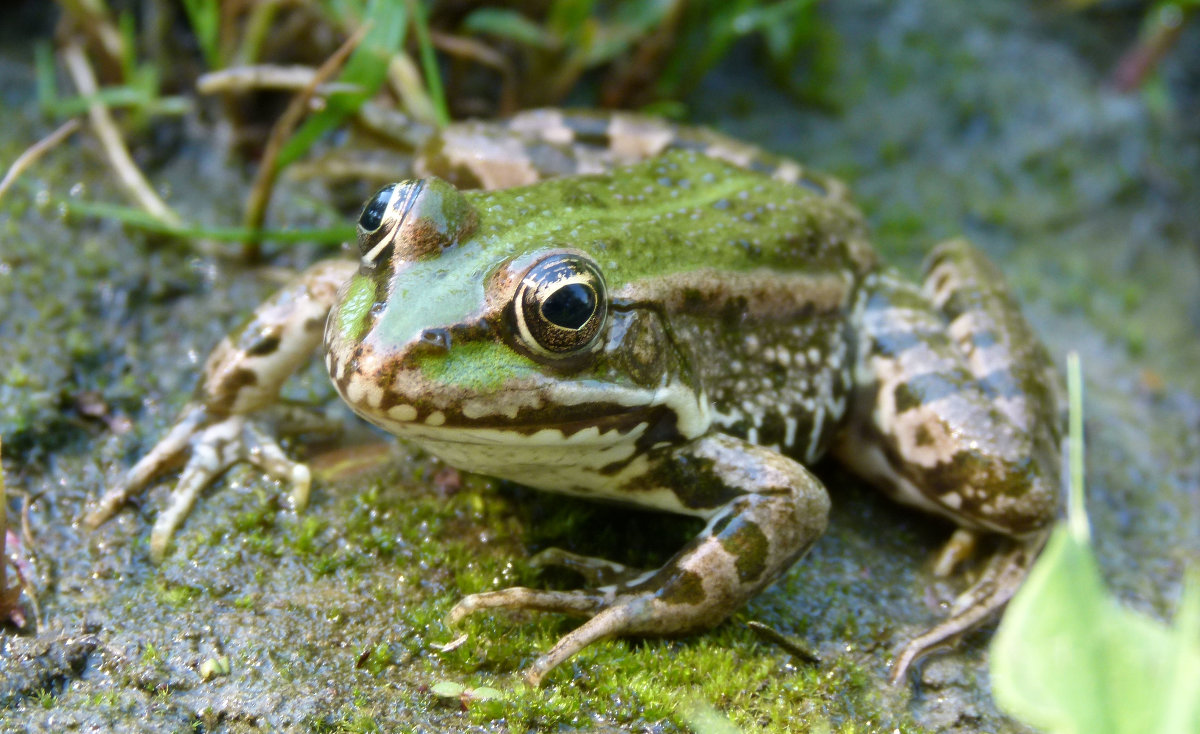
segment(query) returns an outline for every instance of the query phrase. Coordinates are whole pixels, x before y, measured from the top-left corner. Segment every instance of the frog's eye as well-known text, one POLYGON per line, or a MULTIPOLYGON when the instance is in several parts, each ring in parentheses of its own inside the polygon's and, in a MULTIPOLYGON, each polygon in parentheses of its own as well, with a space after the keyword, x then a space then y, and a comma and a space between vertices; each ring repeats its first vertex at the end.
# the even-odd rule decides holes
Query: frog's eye
POLYGON ((536 263, 526 272, 517 289, 513 303, 513 313, 516 324, 516 336, 521 345, 537 356, 556 358, 576 356, 596 344, 607 314, 608 301, 604 280, 596 264, 579 254, 559 253, 548 256, 536 263))
POLYGON ((358 226, 363 234, 374 234, 382 224, 395 190, 399 184, 391 184, 380 189, 365 203, 358 219, 358 226))

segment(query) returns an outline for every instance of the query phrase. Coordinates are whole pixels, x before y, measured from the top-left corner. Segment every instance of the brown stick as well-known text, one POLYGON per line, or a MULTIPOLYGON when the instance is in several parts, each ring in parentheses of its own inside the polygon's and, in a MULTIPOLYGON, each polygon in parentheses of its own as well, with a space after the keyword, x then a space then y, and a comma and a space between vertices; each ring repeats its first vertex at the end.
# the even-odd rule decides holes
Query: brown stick
POLYGON ((181 219, 154 191, 132 159, 119 130, 106 105, 96 97, 97 85, 94 73, 81 47, 75 42, 71 42, 63 49, 62 54, 67 67, 81 95, 91 99, 88 109, 89 120, 120 182, 135 202, 157 219, 172 226, 181 226, 181 219))
POLYGON ((26 149, 11 165, 0 183, 0 200, 22 173, 34 164, 45 154, 61 143, 79 128, 80 123, 79 119, 71 119, 43 138, 26 149))
MULTIPOLYGON (((278 173, 277 160, 285 142, 291 135, 307 112, 309 102, 319 86, 332 76, 361 41, 368 28, 364 25, 357 30, 321 65, 303 89, 295 95, 271 131, 249 196, 243 222, 246 227, 256 230, 261 229, 266 217, 266 212, 278 173)), ((244 244, 243 253, 246 260, 257 260, 260 253, 260 241, 256 239, 244 244)))

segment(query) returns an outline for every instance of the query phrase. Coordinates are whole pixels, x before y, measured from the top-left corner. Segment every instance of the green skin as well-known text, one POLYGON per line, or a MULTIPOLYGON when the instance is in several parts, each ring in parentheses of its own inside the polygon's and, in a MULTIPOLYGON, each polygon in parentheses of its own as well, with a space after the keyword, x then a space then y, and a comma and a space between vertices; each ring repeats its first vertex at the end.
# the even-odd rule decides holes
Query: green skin
POLYGON ((253 321, 215 349, 195 399, 171 433, 102 501, 90 520, 99 523, 164 468, 192 450, 173 503, 156 525, 150 546, 158 559, 202 487, 235 461, 249 460, 292 482, 297 507, 308 498, 308 468, 290 461, 252 418, 275 404, 279 387, 314 347, 324 323, 325 362, 341 395, 360 416, 459 467, 544 489, 702 517, 707 527, 659 570, 643 572, 555 551, 542 558, 614 583, 570 593, 517 588, 467 596, 452 610, 451 622, 482 609, 515 608, 565 612, 588 618, 527 671, 532 684, 592 641, 614 636, 686 634, 714 626, 783 573, 824 531, 829 504, 827 490, 804 466, 828 452, 896 499, 948 517, 960 526, 937 565, 946 574, 967 554, 977 533, 997 533, 1007 537, 946 620, 905 647, 892 666, 895 681, 924 650, 975 626, 1004 604, 1020 584, 1057 510, 1058 378, 994 268, 964 241, 942 244, 931 256, 923 286, 905 282, 877 262, 860 215, 838 182, 709 132, 676 128, 644 118, 575 116, 541 110, 500 125, 462 124, 431 141, 420 166, 464 184, 529 183, 497 191, 463 191, 436 177, 387 186, 368 202, 359 220, 360 263, 319 263, 258 310, 253 321), (584 161, 580 169, 606 172, 544 180, 537 161, 584 161), (503 169, 514 150, 531 153, 503 169))

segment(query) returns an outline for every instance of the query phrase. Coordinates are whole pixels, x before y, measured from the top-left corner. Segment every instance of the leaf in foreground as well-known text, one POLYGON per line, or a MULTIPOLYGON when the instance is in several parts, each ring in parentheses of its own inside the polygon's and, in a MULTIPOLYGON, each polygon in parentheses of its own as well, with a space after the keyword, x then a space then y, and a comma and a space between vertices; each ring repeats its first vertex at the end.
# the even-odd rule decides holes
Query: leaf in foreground
POLYGON ((992 642, 991 661, 994 694, 1000 708, 1025 722, 1054 733, 1122 734, 1138 732, 1160 732, 1164 734, 1196 734, 1200 728, 1200 583, 1188 583, 1175 630, 1120 605, 1105 589, 1091 548, 1061 526, 1057 528, 1022 589, 1013 600, 992 642))

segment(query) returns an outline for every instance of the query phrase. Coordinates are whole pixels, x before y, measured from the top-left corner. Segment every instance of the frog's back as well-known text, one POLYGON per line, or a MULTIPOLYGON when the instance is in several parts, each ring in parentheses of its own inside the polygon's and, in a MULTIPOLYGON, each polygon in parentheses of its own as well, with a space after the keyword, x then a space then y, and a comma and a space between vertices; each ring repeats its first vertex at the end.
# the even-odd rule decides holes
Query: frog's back
POLYGON ((689 369, 708 395, 717 429, 766 445, 774 445, 808 461, 816 458, 827 446, 845 409, 851 378, 847 315, 857 284, 877 264, 860 214, 841 190, 794 183, 763 164, 761 171, 730 164, 690 150, 672 150, 654 159, 607 174, 559 179, 540 183, 535 191, 521 188, 472 194, 481 216, 479 234, 515 255, 551 246, 583 250, 599 263, 615 303, 654 305, 664 313, 681 354, 690 360, 689 369))
POLYGON ((651 160, 605 173, 542 181, 535 188, 523 187, 484 192, 467 192, 481 215, 476 237, 511 256, 555 246, 585 251, 602 266, 610 292, 617 298, 644 298, 649 288, 695 277, 696 272, 753 273, 849 274, 858 278, 876 263, 860 213, 841 194, 810 182, 804 185, 771 177, 770 172, 747 169, 688 150, 675 149, 651 160))

